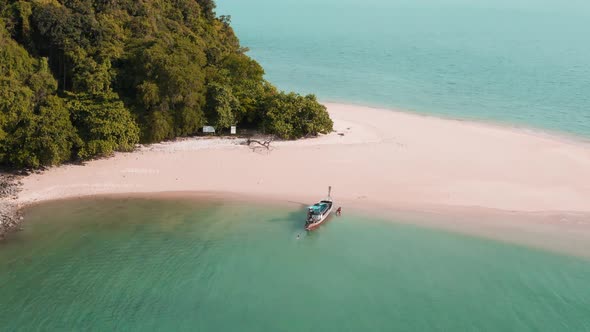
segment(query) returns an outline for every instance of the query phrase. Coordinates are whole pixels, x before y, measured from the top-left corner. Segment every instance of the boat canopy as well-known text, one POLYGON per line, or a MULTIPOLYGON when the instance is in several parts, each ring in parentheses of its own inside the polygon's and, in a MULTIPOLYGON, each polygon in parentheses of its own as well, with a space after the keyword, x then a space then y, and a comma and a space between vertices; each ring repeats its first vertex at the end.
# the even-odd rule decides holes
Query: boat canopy
POLYGON ((324 202, 320 203, 317 203, 312 206, 309 207, 309 210, 311 210, 313 214, 321 214, 325 212, 329 207, 330 206, 326 203, 322 203, 324 202))

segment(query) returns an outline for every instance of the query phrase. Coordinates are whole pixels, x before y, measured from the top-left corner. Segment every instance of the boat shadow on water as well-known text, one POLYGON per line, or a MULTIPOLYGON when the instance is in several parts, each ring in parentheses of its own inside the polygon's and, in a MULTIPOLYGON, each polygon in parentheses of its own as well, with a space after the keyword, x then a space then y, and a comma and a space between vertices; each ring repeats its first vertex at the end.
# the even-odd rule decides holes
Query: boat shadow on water
POLYGON ((301 206, 294 210, 292 210, 287 213, 286 214, 269 219, 268 222, 273 223, 282 223, 291 230, 295 230, 299 231, 304 232, 306 210, 306 206, 302 204, 301 206))
POLYGON ((267 222, 272 223, 277 223, 281 224, 297 239, 301 239, 308 236, 312 236, 317 233, 321 233, 321 230, 330 224, 336 217, 333 213, 327 217, 326 222, 319 227, 311 231, 305 230, 306 221, 306 217, 308 205, 302 204, 296 208, 286 213, 285 214, 268 219, 267 222))

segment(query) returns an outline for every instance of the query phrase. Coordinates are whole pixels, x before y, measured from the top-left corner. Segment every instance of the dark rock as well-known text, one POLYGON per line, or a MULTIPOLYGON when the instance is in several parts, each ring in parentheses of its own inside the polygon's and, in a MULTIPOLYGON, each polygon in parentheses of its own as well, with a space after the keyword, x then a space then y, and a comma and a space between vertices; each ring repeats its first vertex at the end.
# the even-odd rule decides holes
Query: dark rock
POLYGON ((20 176, 11 174, 0 173, 0 239, 2 239, 4 234, 10 231, 17 229, 19 222, 23 220, 23 218, 19 213, 18 205, 14 201, 17 197, 20 191, 22 183, 20 180, 20 176))

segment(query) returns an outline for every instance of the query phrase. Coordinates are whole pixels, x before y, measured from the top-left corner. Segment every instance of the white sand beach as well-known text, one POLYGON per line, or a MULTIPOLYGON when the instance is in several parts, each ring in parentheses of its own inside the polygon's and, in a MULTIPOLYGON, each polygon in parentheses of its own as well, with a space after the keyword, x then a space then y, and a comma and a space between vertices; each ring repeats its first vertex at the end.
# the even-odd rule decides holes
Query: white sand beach
POLYGON ((328 185, 334 186, 334 197, 349 204, 359 202, 384 204, 393 206, 414 205, 474 206, 515 211, 590 211, 590 146, 544 135, 538 135, 520 130, 462 121, 449 120, 357 106, 328 104, 328 108, 335 123, 335 133, 318 138, 289 142, 274 142, 272 151, 253 151, 228 139, 190 139, 147 146, 134 153, 120 153, 111 158, 88 162, 85 166, 69 165, 55 168, 25 178, 20 201, 25 202, 108 193, 183 191, 208 191, 270 196, 276 198, 313 200, 325 194, 328 185))
MULTIPOLYGON (((195 138, 146 146, 133 153, 119 153, 110 158, 88 162, 84 165, 68 165, 54 168, 26 177, 18 202, 25 204, 49 200, 101 194, 181 192, 214 192, 287 201, 312 202, 324 196, 328 186, 332 185, 334 199, 345 208, 399 211, 463 211, 459 214, 473 216, 473 211, 492 211, 512 215, 543 216, 535 219, 537 224, 574 223, 575 230, 581 227, 590 240, 590 220, 585 216, 590 215, 590 144, 522 129, 439 118, 365 107, 330 103, 326 104, 335 124, 335 132, 321 137, 290 142, 273 142, 271 151, 260 149, 256 151, 239 144, 240 140, 195 138)), ((517 221, 510 221, 511 230, 517 221)))

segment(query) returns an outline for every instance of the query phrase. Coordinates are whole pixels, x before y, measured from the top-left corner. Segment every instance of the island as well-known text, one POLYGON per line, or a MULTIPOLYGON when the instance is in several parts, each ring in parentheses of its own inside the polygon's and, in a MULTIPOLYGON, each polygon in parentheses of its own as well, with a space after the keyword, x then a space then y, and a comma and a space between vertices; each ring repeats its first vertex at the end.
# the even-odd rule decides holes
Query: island
POLYGON ((19 170, 28 176, 4 176, 2 207, 4 229, 16 227, 22 217, 15 212, 26 205, 57 199, 113 194, 188 195, 195 193, 241 199, 313 202, 331 185, 338 205, 375 214, 400 214, 409 220, 440 220, 436 226, 483 235, 518 239, 535 246, 555 248, 577 253, 588 252, 590 229, 586 221, 590 212, 590 150, 587 141, 521 128, 420 115, 407 112, 333 103, 320 103, 315 96, 282 92, 264 79, 264 71, 239 42, 230 25, 230 16, 216 16, 214 1, 178 1, 58 2, 51 1, 3 1, 0 33, 0 161, 5 169, 19 170), (201 137, 203 125, 216 128, 217 136, 201 137), (251 134, 232 136, 229 129, 235 126, 251 134), (253 144, 251 136, 272 137, 261 144, 253 144))

